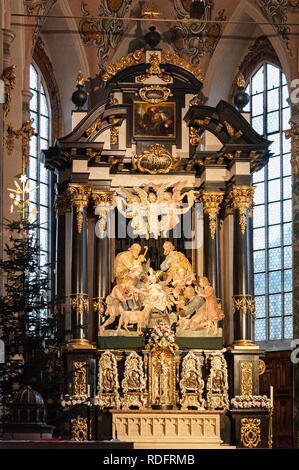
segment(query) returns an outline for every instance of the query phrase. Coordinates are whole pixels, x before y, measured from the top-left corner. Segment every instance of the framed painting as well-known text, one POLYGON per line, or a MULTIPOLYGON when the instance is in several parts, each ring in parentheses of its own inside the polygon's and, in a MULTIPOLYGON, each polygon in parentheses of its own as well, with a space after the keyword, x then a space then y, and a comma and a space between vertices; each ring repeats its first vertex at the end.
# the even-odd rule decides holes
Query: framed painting
POLYGON ((134 133, 134 137, 146 137, 162 139, 163 138, 176 138, 176 102, 162 102, 158 104, 154 104, 145 102, 134 102, 133 114, 134 118, 133 123, 134 133))

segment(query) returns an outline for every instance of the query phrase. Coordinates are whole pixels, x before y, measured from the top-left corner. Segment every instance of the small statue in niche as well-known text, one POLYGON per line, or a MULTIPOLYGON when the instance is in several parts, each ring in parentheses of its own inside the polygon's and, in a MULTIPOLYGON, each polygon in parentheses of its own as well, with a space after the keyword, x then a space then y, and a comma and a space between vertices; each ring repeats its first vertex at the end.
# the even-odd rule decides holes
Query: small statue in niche
POLYGON ((218 352, 216 353, 212 353, 209 358, 210 367, 210 371, 209 376, 207 382, 207 399, 208 409, 226 409, 229 407, 228 396, 228 387, 227 368, 227 364, 225 359, 222 353, 218 352))
POLYGON ((122 385, 124 397, 122 399, 122 407, 125 408, 135 407, 139 408, 143 408, 146 403, 145 390, 146 384, 144 376, 143 363, 142 358, 134 351, 126 358, 124 378, 122 382, 122 385))
POLYGON ((182 373, 180 383, 180 388, 182 393, 182 397, 180 401, 181 407, 182 410, 190 408, 204 409, 205 402, 202 397, 204 385, 204 381, 202 378, 202 371, 203 357, 190 352, 184 358, 182 364, 182 373))
POLYGON ((120 399, 118 390, 119 386, 117 364, 114 354, 109 351, 105 351, 101 356, 99 362, 99 371, 98 394, 99 398, 103 401, 105 407, 120 407, 120 399))

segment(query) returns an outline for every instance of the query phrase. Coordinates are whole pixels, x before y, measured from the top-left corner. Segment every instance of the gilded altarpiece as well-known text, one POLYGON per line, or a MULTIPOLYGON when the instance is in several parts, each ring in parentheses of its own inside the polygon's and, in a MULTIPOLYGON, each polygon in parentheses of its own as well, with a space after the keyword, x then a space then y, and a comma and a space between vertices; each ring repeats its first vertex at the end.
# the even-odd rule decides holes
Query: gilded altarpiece
MULTIPOLYGON (((157 48, 132 52, 108 66, 100 78, 106 87, 107 99, 84 115, 70 134, 57 140, 54 146, 43 152, 47 167, 57 172, 58 199, 70 197, 70 210, 59 215, 57 227, 61 253, 69 241, 73 249, 58 266, 58 277, 66 291, 58 293, 67 295, 72 334, 66 345, 68 359, 80 352, 72 388, 80 396, 93 390, 90 398, 99 416, 108 416, 121 426, 123 436, 131 415, 137 424, 130 435, 144 441, 137 429, 152 429, 152 437, 163 425, 165 441, 174 445, 175 436, 192 435, 189 440, 193 444, 208 442, 221 446, 220 419, 229 418, 230 401, 237 393, 258 394, 258 359, 262 353, 254 343, 255 308, 250 285, 250 228, 254 189, 250 184, 252 173, 267 163, 269 142, 255 132, 246 119, 230 104, 222 100, 214 107, 206 106, 202 91, 204 77, 198 64, 190 63, 172 51, 157 48), (159 414, 165 411, 174 416, 159 418, 159 414), (185 424, 179 426, 180 412, 185 424), (145 414, 142 422, 138 412, 145 414)), ((230 429, 225 439, 227 444, 234 440, 230 429)), ((80 435, 84 430, 80 423, 80 435)))

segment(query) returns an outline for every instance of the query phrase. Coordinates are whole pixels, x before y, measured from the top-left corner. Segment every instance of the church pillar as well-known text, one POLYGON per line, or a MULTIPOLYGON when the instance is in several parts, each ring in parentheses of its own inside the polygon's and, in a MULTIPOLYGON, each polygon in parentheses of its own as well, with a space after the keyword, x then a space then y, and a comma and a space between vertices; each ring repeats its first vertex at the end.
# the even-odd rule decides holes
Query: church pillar
POLYGON ((201 202, 203 203, 204 221, 204 275, 208 278, 211 285, 214 289, 217 298, 221 298, 220 287, 220 276, 219 253, 219 223, 218 216, 221 204, 224 196, 224 192, 213 192, 203 191, 201 194, 201 202))
POLYGON ((250 273, 250 243, 248 217, 252 209, 253 203, 254 187, 250 186, 233 186, 230 191, 228 197, 228 203, 232 208, 234 212, 233 275, 233 304, 234 326, 234 345, 246 346, 254 343, 254 335, 252 319, 255 319, 255 305, 251 290, 250 273))
POLYGON ((110 230, 110 223, 109 225, 111 207, 114 192, 110 191, 92 190, 92 199, 95 209, 95 213, 98 217, 95 229, 95 244, 94 267, 94 289, 93 308, 95 319, 96 332, 98 332, 100 324, 100 319, 104 312, 104 300, 110 291, 111 281, 110 230))
POLYGON ((296 288, 299 284, 299 104, 292 106, 292 119, 290 122, 290 129, 285 132, 287 138, 291 138, 292 146, 292 154, 291 161, 292 165, 293 199, 293 238, 292 242, 293 250, 293 325, 293 334, 294 342, 292 347, 295 348, 293 351, 291 356, 293 364, 294 390, 294 420, 295 444, 296 448, 299 448, 299 370, 298 355, 299 321, 299 292, 296 288))
POLYGON ((55 288, 55 295, 58 297, 61 307, 64 305, 66 293, 66 279, 65 275, 66 249, 66 227, 65 214, 71 211, 70 201, 68 193, 64 193, 56 195, 55 205, 57 217, 56 220, 56 274, 55 279, 56 283, 55 288))
POLYGON ((82 348, 90 347, 87 338, 87 318, 89 303, 87 288, 87 233, 86 210, 89 200, 91 189, 90 185, 84 184, 74 184, 70 183, 68 190, 72 207, 72 225, 71 242, 72 246, 71 269, 71 292, 70 297, 72 328, 72 334, 73 338, 71 343, 73 347, 82 348))

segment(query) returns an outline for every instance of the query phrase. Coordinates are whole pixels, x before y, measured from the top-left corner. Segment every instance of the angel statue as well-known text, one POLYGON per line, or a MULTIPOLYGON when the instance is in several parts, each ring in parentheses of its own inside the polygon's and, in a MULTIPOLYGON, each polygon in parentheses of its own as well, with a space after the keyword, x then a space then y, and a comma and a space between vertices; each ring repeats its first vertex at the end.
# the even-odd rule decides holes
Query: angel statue
POLYGON ((147 222, 146 218, 147 214, 147 210, 146 206, 142 203, 139 197, 135 194, 123 187, 120 187, 121 192, 126 196, 126 200, 117 196, 114 198, 115 204, 118 210, 124 217, 132 219, 130 223, 133 230, 133 234, 142 237, 147 235, 147 222))
POLYGON ((159 186, 151 182, 151 186, 155 189, 156 193, 161 195, 162 199, 160 206, 160 214, 162 214, 160 225, 160 230, 164 236, 177 225, 180 221, 179 215, 182 215, 189 211, 189 209, 193 206, 194 202, 194 190, 182 193, 181 195, 182 188, 183 189, 188 181, 183 181, 174 185, 171 193, 167 188, 167 185, 161 185, 159 186), (183 205, 182 201, 186 195, 187 196, 188 206, 182 209, 183 205))

